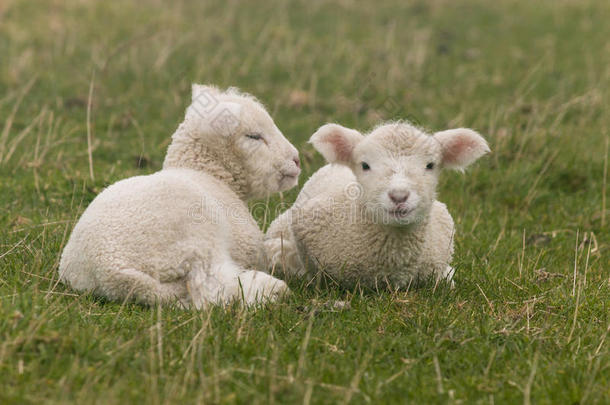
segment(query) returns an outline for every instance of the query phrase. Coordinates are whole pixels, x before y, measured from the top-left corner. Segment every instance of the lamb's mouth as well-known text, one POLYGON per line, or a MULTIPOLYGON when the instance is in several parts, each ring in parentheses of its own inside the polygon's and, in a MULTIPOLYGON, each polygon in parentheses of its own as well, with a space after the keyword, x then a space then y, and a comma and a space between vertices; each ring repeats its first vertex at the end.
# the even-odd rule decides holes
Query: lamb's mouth
POLYGON ((410 208, 396 208, 398 209, 394 209, 388 210, 388 213, 393 217, 401 219, 407 217, 414 210, 410 208))
POLYGON ((281 179, 279 180, 283 181, 285 179, 295 179, 299 176, 298 175, 292 174, 281 173, 281 179))
POLYGON ((280 182, 282 182, 286 180, 297 180, 300 173, 300 169, 299 171, 293 172, 286 172, 280 171, 280 182))
POLYGON ((291 187, 297 184, 298 180, 298 174, 290 173, 286 173, 280 172, 280 179, 279 181, 280 187, 291 187))

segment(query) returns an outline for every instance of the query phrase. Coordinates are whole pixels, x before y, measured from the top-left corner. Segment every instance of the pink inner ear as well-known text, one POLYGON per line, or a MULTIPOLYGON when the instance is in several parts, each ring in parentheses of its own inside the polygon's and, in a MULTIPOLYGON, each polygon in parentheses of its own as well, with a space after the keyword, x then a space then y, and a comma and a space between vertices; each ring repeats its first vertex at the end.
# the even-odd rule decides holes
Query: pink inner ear
POLYGON ((476 140, 471 139, 465 136, 459 136, 447 144, 443 150, 443 159, 444 163, 449 164, 460 164, 464 160, 465 154, 468 150, 476 149, 477 144, 476 140))
POLYGON ((345 137, 341 133, 337 132, 334 132, 327 137, 327 142, 331 144, 338 160, 341 161, 350 161, 353 148, 353 144, 345 137))

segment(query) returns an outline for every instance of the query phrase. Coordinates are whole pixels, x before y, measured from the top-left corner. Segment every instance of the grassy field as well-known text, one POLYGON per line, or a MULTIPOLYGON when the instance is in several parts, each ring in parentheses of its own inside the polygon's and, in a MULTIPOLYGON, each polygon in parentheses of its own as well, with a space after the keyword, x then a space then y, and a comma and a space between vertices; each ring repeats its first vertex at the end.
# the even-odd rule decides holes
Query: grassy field
MULTIPOLYGON (((610 135, 610 3, 603 1, 448 1, 270 1, 262 2, 10 1, 0 2, 0 403, 313 403, 610 403, 610 212, 607 208, 608 143, 610 135), (189 102, 191 81, 237 86, 256 95, 266 104, 279 127, 301 151, 304 169, 301 183, 324 162, 305 141, 323 122, 335 121, 364 130, 384 119, 407 118, 433 131, 458 126, 474 127, 489 140, 493 152, 465 174, 446 173, 438 194, 456 220, 456 289, 430 287, 398 293, 370 293, 291 283, 294 294, 285 301, 253 311, 237 307, 197 312, 116 304, 77 294, 57 282, 57 263, 72 226, 89 202, 106 186, 122 178, 160 170, 167 145, 189 102), (333 310, 332 300, 350 300, 349 309, 333 310)), ((274 217, 257 213, 263 227, 274 217)), ((296 188, 282 197, 288 203, 296 197, 296 188)))

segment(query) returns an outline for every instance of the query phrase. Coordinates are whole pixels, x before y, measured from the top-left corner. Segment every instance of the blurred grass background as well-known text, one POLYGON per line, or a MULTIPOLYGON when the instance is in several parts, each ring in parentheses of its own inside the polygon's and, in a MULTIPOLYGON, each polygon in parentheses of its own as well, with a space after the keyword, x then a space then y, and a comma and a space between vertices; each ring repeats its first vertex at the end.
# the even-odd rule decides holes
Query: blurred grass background
MULTIPOLYGON (((610 83, 610 3, 603 1, 412 1, 360 2, 356 1, 176 2, 8 0, 0 3, 0 377, 0 403, 48 402, 327 403, 607 403, 610 396, 610 355, 608 349, 610 287, 607 192, 610 83), (77 295, 55 282, 59 255, 74 222, 99 191, 120 178, 159 171, 169 141, 189 102, 191 82, 236 86, 262 99, 282 131, 300 149, 304 170, 301 183, 324 162, 305 141, 319 126, 330 120, 365 130, 385 119, 407 118, 431 131, 460 126, 473 127, 489 140, 493 153, 464 174, 445 173, 438 195, 456 219, 456 290, 430 287, 408 292, 371 294, 295 284, 292 298, 254 312, 236 307, 199 313, 117 304, 77 295), (326 304, 335 299, 351 301, 351 309, 337 312, 326 304), (88 157, 88 128, 92 147, 92 177, 88 157)), ((258 215, 264 228, 281 198, 270 201, 271 215, 258 215)), ((280 197, 290 203, 297 194, 297 188, 280 197)))

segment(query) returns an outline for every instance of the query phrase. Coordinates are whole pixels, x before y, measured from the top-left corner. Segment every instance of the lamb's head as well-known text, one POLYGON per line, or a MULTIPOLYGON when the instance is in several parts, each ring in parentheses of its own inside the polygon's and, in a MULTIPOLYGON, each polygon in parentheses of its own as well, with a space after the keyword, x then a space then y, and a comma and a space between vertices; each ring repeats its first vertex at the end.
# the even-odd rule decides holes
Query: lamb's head
POLYGON ((354 189, 346 190, 353 198, 357 194, 358 199, 377 222, 393 225, 406 225, 420 222, 427 216, 436 197, 436 188, 440 170, 446 168, 462 170, 490 150, 485 140, 473 130, 461 128, 443 131, 430 135, 405 122, 396 122, 379 126, 365 136, 354 130, 335 124, 323 125, 309 140, 328 162, 346 165, 352 170, 357 180, 356 188, 359 192, 354 194, 354 189))
POLYGON ((192 88, 192 104, 188 107, 184 122, 173 137, 174 151, 171 145, 165 163, 166 167, 184 166, 207 171, 229 182, 244 199, 264 197, 272 193, 289 189, 296 186, 301 169, 297 150, 282 134, 261 103, 252 96, 241 92, 233 87, 223 92, 215 87, 194 84, 192 88))

